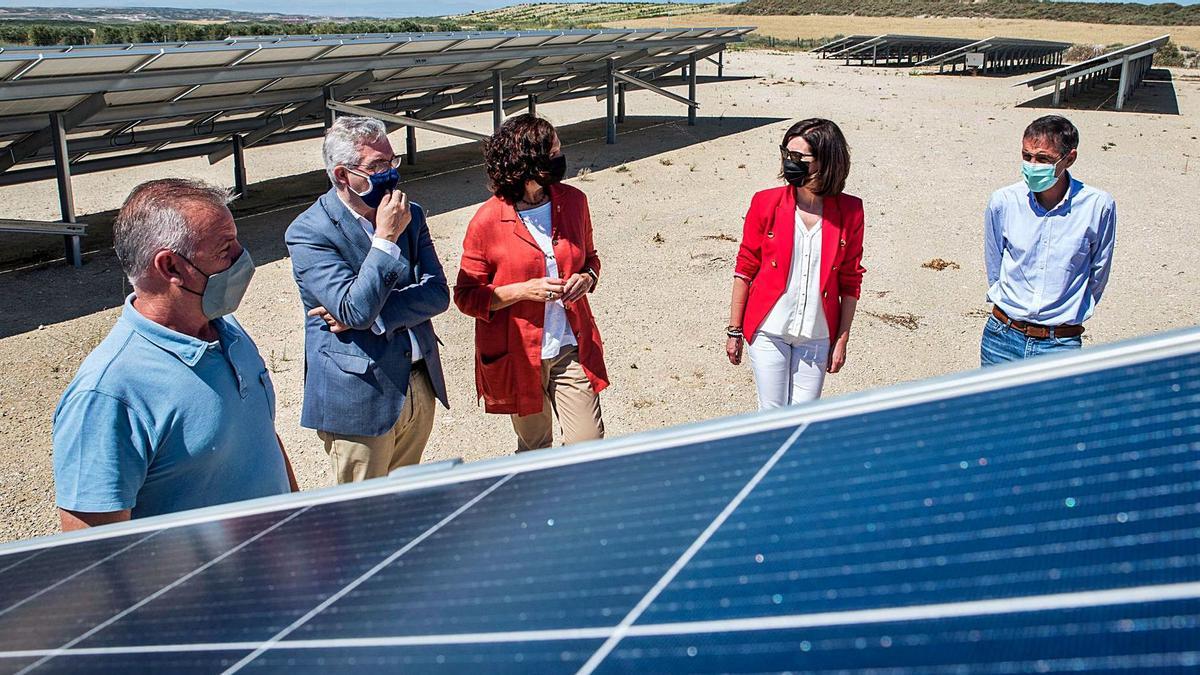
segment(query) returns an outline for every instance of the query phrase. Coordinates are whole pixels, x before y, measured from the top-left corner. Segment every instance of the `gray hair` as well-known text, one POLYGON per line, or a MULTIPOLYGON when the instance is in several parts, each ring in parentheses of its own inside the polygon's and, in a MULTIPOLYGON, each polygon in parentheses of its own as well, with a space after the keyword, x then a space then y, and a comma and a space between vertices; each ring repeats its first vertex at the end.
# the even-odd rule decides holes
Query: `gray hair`
POLYGON ((224 209, 231 200, 230 191, 200 181, 176 178, 148 181, 134 188, 122 206, 114 222, 113 238, 115 252, 130 283, 136 287, 144 277, 156 253, 162 250, 170 250, 190 258, 196 254, 196 234, 185 213, 187 206, 199 205, 224 209))
POLYGON ((322 149, 325 168, 331 183, 336 184, 334 177, 334 168, 338 166, 353 166, 359 162, 362 147, 386 137, 386 127, 381 121, 372 118, 352 116, 339 116, 326 132, 322 149))

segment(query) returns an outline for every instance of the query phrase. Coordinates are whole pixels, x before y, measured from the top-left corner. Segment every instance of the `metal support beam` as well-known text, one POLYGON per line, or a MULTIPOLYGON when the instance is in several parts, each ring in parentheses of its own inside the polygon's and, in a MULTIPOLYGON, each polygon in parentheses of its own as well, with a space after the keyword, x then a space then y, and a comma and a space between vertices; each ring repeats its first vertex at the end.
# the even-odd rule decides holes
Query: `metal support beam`
MULTIPOLYGON (((63 113, 52 113, 50 117, 50 127, 55 154, 55 168, 62 220, 65 223, 76 223, 69 154, 66 135, 67 131, 63 113)), ((74 267, 82 266, 81 247, 81 239, 79 235, 64 235, 65 255, 74 267)))
POLYGON ((531 94, 527 96, 528 106, 528 113, 532 115, 537 115, 537 104, 538 100, 537 95, 531 94))
POLYGON ((612 59, 607 59, 606 64, 607 75, 606 86, 606 143, 610 145, 615 144, 617 135, 616 122, 616 73, 614 63, 612 59))
MULTIPOLYGON (((332 127, 336 118, 334 110, 328 107, 328 102, 337 98, 333 89, 330 85, 322 88, 321 105, 323 106, 324 122, 324 126, 327 130, 332 127)), ((295 113, 300 113, 313 102, 308 103, 295 111, 295 113)))
POLYGON ((240 198, 246 196, 248 187, 247 174, 245 162, 243 137, 239 133, 232 136, 232 154, 234 162, 234 188, 236 195, 240 198))
POLYGON ((391 114, 368 108, 334 101, 330 101, 326 104, 332 109, 345 114, 356 115, 378 119, 389 123, 421 129, 474 140, 486 140, 489 136, 411 117, 391 114))
POLYGON ((1129 83, 1130 70, 1129 66, 1130 64, 1129 57, 1125 56, 1122 60, 1117 99, 1115 107, 1116 110, 1121 110, 1124 106, 1129 83))
POLYGON ((492 72, 493 113, 493 132, 498 131, 503 122, 505 117, 503 87, 504 76, 502 72, 497 70, 492 72))
MULTIPOLYGON (((416 128, 412 126, 406 126, 406 152, 405 150, 406 163, 411 166, 416 164, 417 145, 416 134, 416 128)), ((415 117, 415 113, 411 111, 406 113, 406 117, 415 117)))
MULTIPOLYGON (((635 77, 622 73, 614 73, 615 79, 646 89, 665 97, 693 108, 700 106, 693 98, 688 98, 674 93, 635 77)), ((694 97, 695 93, 696 78, 692 69, 688 79, 689 87, 689 91, 694 97)))
MULTIPOLYGON (((435 114, 457 103, 464 103, 473 102, 495 85, 492 77, 475 83, 456 93, 448 94, 437 102, 416 111, 415 116, 421 119, 429 119, 435 114)), ((511 68, 499 71, 501 79, 505 80, 519 75, 540 63, 541 58, 531 58, 511 68)))
MULTIPOLYGON (((582 86, 588 84, 602 82, 607 76, 607 66, 602 66, 585 71, 573 78, 553 86, 543 91, 537 92, 539 103, 545 103, 582 86)), ((642 49, 613 60, 613 70, 619 70, 647 57, 649 53, 647 49, 642 49)))
POLYGON ((626 119, 626 87, 624 83, 620 83, 617 88, 617 114, 616 119, 617 123, 625 123, 626 119))
MULTIPOLYGON (((48 126, 13 142, 0 152, 0 172, 5 171, 53 143, 53 135, 52 126, 48 126)), ((61 114, 64 131, 71 131, 105 108, 107 104, 103 94, 93 94, 61 114)))
POLYGON ((723 62, 724 48, 723 45, 721 49, 718 53, 718 76, 719 78, 724 76, 723 71, 723 62))
POLYGON ((696 103, 697 93, 697 62, 695 54, 690 55, 688 91, 689 106, 688 111, 688 126, 696 126, 696 111, 698 107, 698 103, 696 103))

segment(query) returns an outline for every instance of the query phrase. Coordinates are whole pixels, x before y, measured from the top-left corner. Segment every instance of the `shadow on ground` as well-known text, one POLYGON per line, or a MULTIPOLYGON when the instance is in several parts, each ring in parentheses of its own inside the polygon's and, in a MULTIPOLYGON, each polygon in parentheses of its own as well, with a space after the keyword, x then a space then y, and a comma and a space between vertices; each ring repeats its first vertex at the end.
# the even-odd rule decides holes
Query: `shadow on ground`
MULTIPOLYGON (((118 306, 130 291, 111 248, 111 225, 115 210, 81 217, 89 225, 84 266, 77 270, 59 260, 45 261, 61 256, 61 243, 53 237, 41 237, 30 243, 16 262, 5 263, 8 271, 0 271, 0 306, 7 307, 7 320, 0 328, 0 339, 118 306)), ((616 145, 606 145, 604 119, 588 121, 558 128, 572 176, 583 170, 600 171, 700 143, 786 121, 782 118, 758 117, 699 118, 696 127, 677 117, 630 116, 618 129, 620 135, 616 145)), ((231 205, 242 240, 260 265, 288 257, 282 234, 293 218, 329 187, 323 168, 303 174, 251 184, 247 196, 231 205)), ((417 153, 417 166, 401 166, 403 188, 430 214, 444 213, 483 202, 488 196, 479 143, 471 142, 417 153)))
POLYGON ((1053 108, 1073 110, 1107 110, 1112 112, 1127 113, 1181 115, 1172 74, 1168 69, 1151 69, 1146 75, 1141 86, 1137 87, 1126 100, 1123 109, 1119 111, 1115 110, 1118 86, 1117 79, 1111 79, 1063 100, 1059 106, 1053 106, 1053 91, 1019 105, 1020 108, 1053 108))

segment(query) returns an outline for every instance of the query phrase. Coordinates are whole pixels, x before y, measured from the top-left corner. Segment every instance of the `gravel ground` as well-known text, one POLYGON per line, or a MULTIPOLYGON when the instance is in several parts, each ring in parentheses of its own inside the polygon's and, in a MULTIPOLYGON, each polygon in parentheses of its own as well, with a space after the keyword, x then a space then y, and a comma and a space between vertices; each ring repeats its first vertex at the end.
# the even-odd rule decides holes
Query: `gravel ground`
MULTIPOLYGON (((743 214, 754 191, 776 185, 777 145, 790 120, 826 116, 840 123, 852 146, 854 167, 846 190, 865 199, 867 218, 864 292, 845 371, 826 380, 828 396, 976 367, 985 312, 980 217, 990 191, 1018 179, 1020 131, 1044 109, 1020 106, 1031 94, 1011 86, 1021 78, 913 76, 905 69, 846 67, 807 56, 750 51, 726 55, 727 74, 759 77, 700 87, 700 123, 688 128, 681 106, 643 91, 629 94, 630 119, 615 147, 603 143, 602 105, 590 99, 544 105, 540 110, 561 128, 574 184, 589 195, 604 274, 593 300, 613 385, 602 398, 611 437, 749 411, 756 406, 749 367, 730 367, 723 353, 729 282, 743 214)), ((1193 324, 1200 294, 1200 248, 1194 202, 1200 191, 1200 131, 1195 111, 1200 102, 1200 76, 1175 72, 1174 93, 1183 115, 1080 110, 1068 113, 1081 129, 1082 141, 1075 176, 1113 192, 1119 204, 1119 233, 1113 279, 1085 340, 1091 345, 1193 324)), ((0 462, 9 467, 0 478, 0 541, 51 533, 56 528, 51 465, 51 417, 58 398, 84 356, 108 333, 126 291, 112 250, 99 249, 79 271, 57 263, 0 273, 0 304, 9 320, 0 333, 0 462)), ((316 141, 249 151, 253 196, 237 212, 273 207, 267 214, 238 216, 239 228, 260 267, 239 315, 271 367, 278 394, 278 425, 304 489, 327 485, 327 459, 314 432, 299 427, 303 364, 302 314, 282 238, 286 225, 323 189, 316 141)), ((485 415, 475 401, 472 370, 472 321, 452 309, 437 319, 452 407, 440 413, 425 459, 483 459, 513 452, 514 438, 507 418, 485 415)), ((430 212, 433 237, 450 279, 454 280, 466 223, 486 194, 476 148, 423 133, 419 167, 406 171, 405 189, 430 212)), ((170 175, 197 176, 228 185, 231 168, 197 159, 77 178, 76 197, 81 214, 111 211, 139 181, 170 175)), ((0 188, 0 198, 9 217, 55 218, 53 183, 0 188)), ((1161 87, 1141 90, 1144 106, 1169 108, 1172 99, 1161 87)), ((490 120, 482 115, 454 123, 485 131, 490 120)), ((89 244, 104 243, 102 226, 89 244)))

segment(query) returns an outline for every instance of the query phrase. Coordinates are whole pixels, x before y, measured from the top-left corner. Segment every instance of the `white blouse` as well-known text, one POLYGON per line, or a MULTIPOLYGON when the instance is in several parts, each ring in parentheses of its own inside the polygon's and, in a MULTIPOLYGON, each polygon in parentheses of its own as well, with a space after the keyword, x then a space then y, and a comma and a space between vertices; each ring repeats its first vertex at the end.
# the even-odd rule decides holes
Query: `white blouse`
POLYGON ((820 290, 822 233, 822 220, 808 230, 801 219, 801 211, 797 207, 792 262, 785 291, 766 318, 759 331, 763 334, 786 338, 810 340, 829 339, 829 333, 820 290))
MULTIPOLYGON (((578 344, 567 318, 561 298, 545 303, 544 325, 542 343, 542 360, 556 358, 564 347, 578 344)), ((554 255, 551 234, 552 230, 551 201, 529 210, 518 211, 518 215, 545 256, 546 276, 556 279, 559 275, 557 262, 554 255)))

